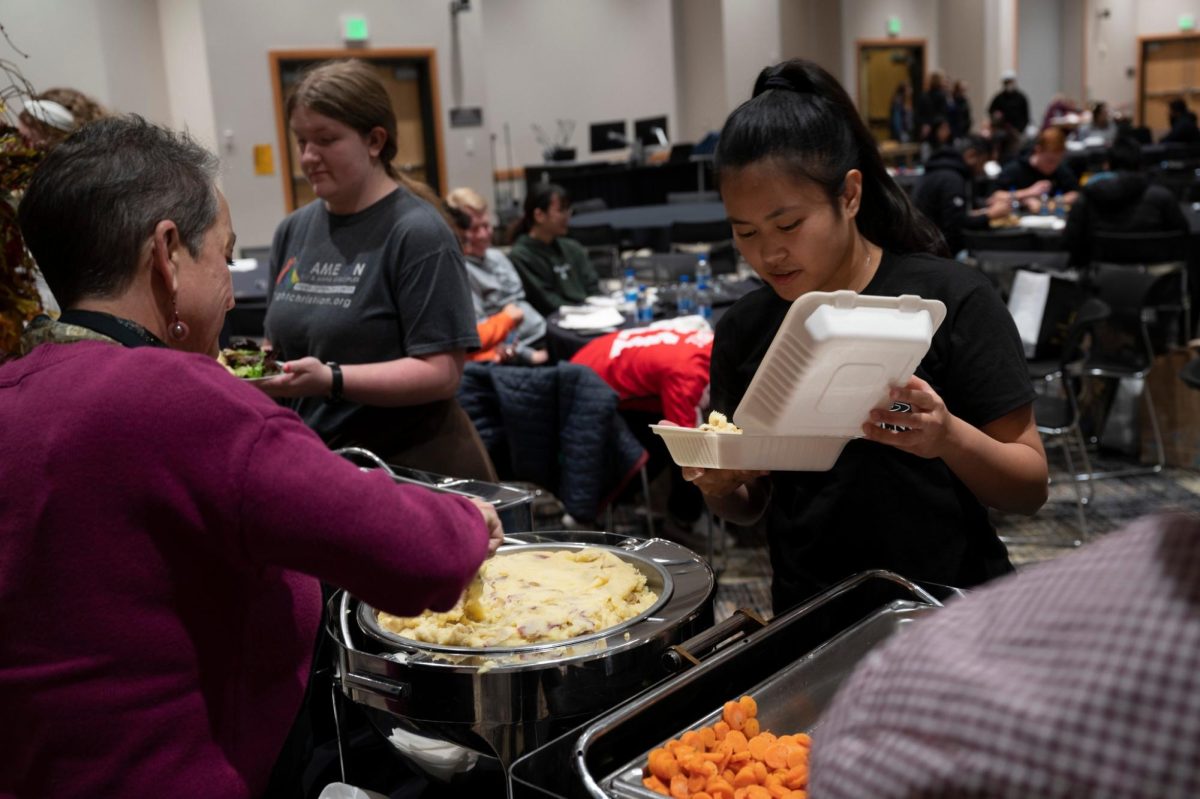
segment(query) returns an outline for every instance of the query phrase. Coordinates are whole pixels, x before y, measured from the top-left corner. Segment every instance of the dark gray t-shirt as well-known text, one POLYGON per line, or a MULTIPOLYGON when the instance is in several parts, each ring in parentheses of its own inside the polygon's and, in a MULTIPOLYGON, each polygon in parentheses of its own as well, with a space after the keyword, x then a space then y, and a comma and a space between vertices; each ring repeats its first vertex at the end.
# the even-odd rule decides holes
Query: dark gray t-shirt
MULTIPOLYGON (((265 324, 268 339, 283 358, 290 360, 306 356, 346 364, 361 364, 479 347, 469 285, 459 244, 437 212, 405 189, 399 189, 361 212, 349 215, 332 215, 319 200, 291 214, 277 229, 272 246, 271 265, 276 278, 265 324)), ((332 445, 345 428, 369 429, 376 424, 390 428, 419 420, 427 406, 377 408, 344 401, 332 406, 319 396, 290 401, 292 406, 320 436, 332 445)))

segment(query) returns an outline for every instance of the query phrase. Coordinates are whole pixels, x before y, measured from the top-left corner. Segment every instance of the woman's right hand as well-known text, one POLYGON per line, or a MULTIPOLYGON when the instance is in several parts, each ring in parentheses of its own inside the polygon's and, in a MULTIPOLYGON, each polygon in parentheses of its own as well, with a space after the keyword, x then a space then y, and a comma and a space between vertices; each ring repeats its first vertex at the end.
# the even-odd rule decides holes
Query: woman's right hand
POLYGON ((722 498, 730 495, 743 485, 752 483, 758 479, 767 476, 770 472, 763 470, 744 470, 718 469, 695 467, 681 467, 684 480, 693 483, 707 496, 715 498, 722 498))
POLYGON ((481 499, 472 498, 471 501, 480 512, 488 530, 488 556, 493 555, 504 541, 504 530, 494 507, 489 503, 481 499))
POLYGON ((509 303, 502 308, 502 312, 509 316, 512 321, 518 324, 523 321, 524 313, 522 309, 515 304, 509 303))

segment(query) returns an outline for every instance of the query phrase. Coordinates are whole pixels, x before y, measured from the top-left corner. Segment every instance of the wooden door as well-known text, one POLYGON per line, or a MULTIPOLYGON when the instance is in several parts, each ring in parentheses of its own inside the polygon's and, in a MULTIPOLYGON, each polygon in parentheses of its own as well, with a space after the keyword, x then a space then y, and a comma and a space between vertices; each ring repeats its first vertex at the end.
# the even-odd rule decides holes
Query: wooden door
POLYGON ((1194 33, 1154 37, 1140 37, 1139 42, 1139 70, 1137 122, 1151 130, 1156 140, 1169 129, 1168 106, 1171 100, 1182 97, 1193 111, 1200 109, 1200 36, 1194 33))
POLYGON ((858 68, 857 81, 859 110, 875 138, 881 142, 890 138, 890 110, 893 96, 900 83, 908 82, 912 87, 914 105, 924 86, 924 58, 925 40, 861 40, 857 42, 858 56, 858 68))
POLYGON ((439 195, 446 189, 435 53, 432 49, 354 50, 317 50, 273 51, 269 53, 276 108, 277 132, 281 157, 285 203, 288 213, 316 199, 300 168, 298 148, 284 114, 286 98, 308 68, 325 61, 352 57, 365 61, 377 72, 391 100, 397 123, 397 154, 392 164, 398 172, 427 184, 439 195))

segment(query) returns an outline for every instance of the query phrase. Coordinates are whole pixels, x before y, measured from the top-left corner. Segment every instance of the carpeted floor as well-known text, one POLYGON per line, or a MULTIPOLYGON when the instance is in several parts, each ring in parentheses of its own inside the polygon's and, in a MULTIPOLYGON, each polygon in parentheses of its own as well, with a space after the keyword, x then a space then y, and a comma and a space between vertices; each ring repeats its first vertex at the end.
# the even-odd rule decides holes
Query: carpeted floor
MULTIPOLYGON (((1157 475, 1123 477, 1094 481, 1093 495, 1085 510, 1087 530, 1081 534, 1074 490, 1069 483, 1052 484, 1049 502, 1033 517, 996 514, 994 520, 998 531, 1007 544, 1013 561, 1019 567, 1053 558, 1074 550, 1076 541, 1084 545, 1144 515, 1163 512, 1182 512, 1200 514, 1200 471, 1169 469, 1157 475)), ((760 532, 739 530, 738 544, 726 552, 717 552, 713 564, 719 571, 715 614, 718 621, 728 616, 738 607, 748 607, 770 616, 770 565, 760 532)))
MULTIPOLYGON (((1168 469, 1158 474, 1121 477, 1094 481, 1092 495, 1085 508, 1086 529, 1081 531, 1074 487, 1069 481, 1052 483, 1048 502, 1032 517, 994 513, 993 520, 1018 568, 1066 554, 1144 515, 1165 512, 1186 512, 1200 515, 1200 470, 1168 469)), ((656 522, 655 534, 670 537, 710 557, 719 581, 714 614, 719 622, 739 607, 749 608, 768 618, 771 614, 769 583, 771 571, 763 533, 758 529, 728 528, 723 536, 718 527, 713 530, 714 546, 709 547, 707 527, 703 519, 691 532, 664 528, 663 519, 665 508, 656 485, 653 489, 656 522)), ((623 503, 601 526, 614 531, 639 536, 646 534, 644 509, 623 503)), ((551 530, 562 522, 561 504, 544 492, 534 506, 536 527, 551 530)), ((1128 466, 1128 461, 1100 462, 1094 465, 1099 470, 1128 466)))

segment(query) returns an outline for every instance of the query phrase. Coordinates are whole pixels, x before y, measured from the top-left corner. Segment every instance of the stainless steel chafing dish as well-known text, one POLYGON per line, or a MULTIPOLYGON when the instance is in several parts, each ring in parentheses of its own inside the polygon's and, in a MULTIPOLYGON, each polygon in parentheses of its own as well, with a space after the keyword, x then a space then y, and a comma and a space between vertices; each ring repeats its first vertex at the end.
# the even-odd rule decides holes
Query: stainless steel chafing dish
MULTIPOLYGON (((747 693, 757 699, 761 726, 781 734, 802 731, 819 733, 819 718, 843 681, 870 650, 901 627, 941 606, 939 599, 920 586, 888 572, 868 572, 856 576, 750 633, 745 631, 761 624, 751 616, 738 615, 667 653, 665 659, 686 670, 520 759, 510 770, 512 797, 651 799, 658 796, 644 788, 640 778, 649 750, 689 729, 716 722, 723 702, 747 693), (700 660, 692 655, 715 646, 715 654, 700 660)), ((948 588, 937 593, 945 598, 958 592, 948 588)))
MULTIPOLYGON (((642 540, 604 532, 534 532, 510 536, 502 552, 520 549, 605 547, 643 572, 660 599, 647 612, 615 627, 565 641, 506 648, 478 649, 434 645, 405 638, 380 627, 373 608, 340 591, 330 601, 327 629, 337 648, 336 680, 344 694, 364 709, 385 736, 395 729, 455 744, 475 756, 456 759, 463 771, 478 767, 477 759, 507 769, 514 759, 665 677, 662 655, 671 647, 712 624, 713 572, 702 558, 678 544, 658 539, 642 540)), ((408 757, 422 766, 420 751, 407 750, 408 757)))

